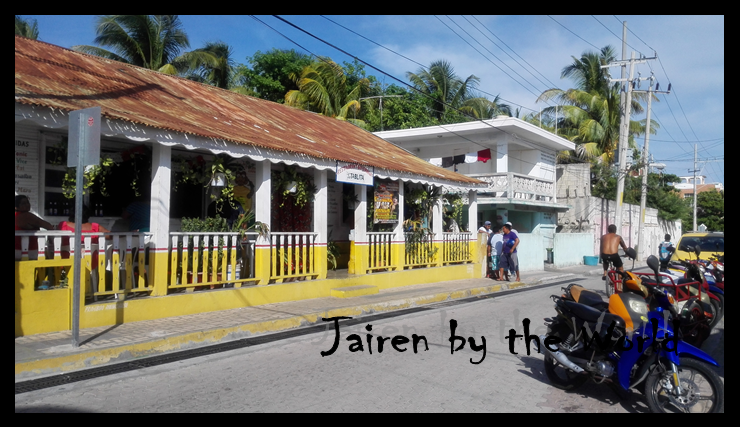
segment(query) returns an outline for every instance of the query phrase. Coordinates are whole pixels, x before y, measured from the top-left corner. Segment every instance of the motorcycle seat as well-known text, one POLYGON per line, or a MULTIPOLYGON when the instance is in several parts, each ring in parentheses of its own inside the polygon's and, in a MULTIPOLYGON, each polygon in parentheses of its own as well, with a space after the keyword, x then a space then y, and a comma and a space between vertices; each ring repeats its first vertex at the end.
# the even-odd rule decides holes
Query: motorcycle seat
POLYGON ((603 300, 599 294, 593 291, 583 290, 580 294, 578 299, 576 302, 592 307, 600 311, 604 311, 608 309, 608 302, 603 301, 603 300))
POLYGON ((625 328, 625 321, 619 316, 606 312, 584 304, 563 300, 562 301, 566 309, 567 309, 575 316, 587 322, 592 323, 598 322, 603 315, 602 323, 608 327, 613 322, 620 328, 625 328))

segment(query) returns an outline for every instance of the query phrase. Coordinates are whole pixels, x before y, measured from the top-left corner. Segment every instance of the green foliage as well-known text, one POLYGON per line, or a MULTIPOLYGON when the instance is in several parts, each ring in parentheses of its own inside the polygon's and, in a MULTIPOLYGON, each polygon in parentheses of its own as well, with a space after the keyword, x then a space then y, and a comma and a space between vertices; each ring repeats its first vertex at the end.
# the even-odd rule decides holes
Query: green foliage
POLYGON ((38 39, 39 33, 38 25, 37 20, 33 19, 23 19, 20 15, 15 15, 15 35, 17 35, 36 40, 38 39))
MULTIPOLYGON (((429 113, 429 102, 424 96, 397 86, 392 85, 385 88, 384 95, 399 95, 403 97, 385 97, 382 102, 382 116, 380 108, 380 100, 376 98, 364 101, 367 106, 365 114, 363 118, 366 123, 366 129, 371 132, 375 132, 383 130, 395 130, 438 125, 439 121, 429 113)), ((381 95, 374 93, 371 95, 381 95)))
POLYGON ((337 266, 338 259, 340 255, 340 249, 337 243, 333 241, 329 241, 327 245, 327 258, 328 262, 332 265, 332 270, 336 270, 337 266))
MULTIPOLYGON (((294 203, 297 207, 301 208, 308 203, 313 202, 317 189, 309 175, 299 172, 297 167, 286 165, 282 171, 272 170, 272 176, 274 188, 273 194, 280 193, 285 198, 290 197, 294 198, 294 203), (295 183, 295 192, 291 192, 292 187, 291 183, 295 183)), ((284 207, 284 200, 281 206, 284 207)))
POLYGON ((462 196, 459 194, 446 194, 445 198, 448 204, 447 209, 446 215, 451 218, 454 219, 460 228, 461 231, 468 231, 463 229, 463 215, 465 208, 462 196))
MULTIPOLYGON (((616 56, 613 47, 607 45, 598 52, 586 52, 579 58, 573 57, 573 63, 563 68, 560 78, 572 78, 575 82, 577 87, 565 90, 555 88, 547 90, 541 94, 537 101, 556 100, 557 106, 544 108, 539 121, 549 130, 554 133, 557 127, 557 134, 576 143, 576 149, 570 156, 581 160, 593 160, 598 158, 607 164, 612 162, 618 145, 621 119, 620 98, 620 83, 610 83, 608 69, 601 67, 615 60, 616 56)), ((629 128, 628 143, 631 147, 635 147, 634 138, 645 131, 645 124, 631 119, 629 128)), ((644 111, 639 102, 645 96, 635 93, 632 99, 631 107, 634 115, 644 111)), ((651 133, 657 132, 658 124, 651 122, 651 133)))
POLYGON ((455 120, 465 117, 455 110, 463 105, 465 101, 471 97, 480 80, 477 76, 471 75, 464 80, 455 74, 452 64, 444 59, 432 63, 428 69, 422 68, 415 73, 407 72, 407 77, 411 82, 413 86, 424 94, 431 100, 430 109, 430 114, 444 123, 451 123, 455 120), (451 108, 454 112, 448 112, 451 108))
POLYGON ((182 218, 181 226, 181 230, 188 233, 209 232, 226 232, 230 231, 226 219, 219 217, 209 217, 204 219, 196 218, 182 218))
POLYGON ((244 65, 239 66, 237 71, 239 84, 246 89, 246 93, 273 102, 284 103, 286 93, 291 90, 297 90, 298 87, 290 76, 294 74, 299 74, 303 68, 312 62, 310 56, 291 50, 283 50, 275 48, 265 53, 258 51, 251 57, 247 58, 251 68, 244 65))
MULTIPOLYGON (((724 191, 718 191, 714 190, 710 191, 701 192, 697 194, 697 226, 704 224, 707 228, 707 230, 724 232, 724 191)), ((685 199, 688 206, 688 213, 683 217, 684 227, 684 231, 688 231, 693 224, 693 197, 685 199)))
POLYGON ((319 113, 326 116, 348 121, 360 127, 365 127, 364 121, 357 119, 361 109, 360 98, 367 94, 371 82, 366 78, 361 79, 354 85, 349 84, 343 68, 328 58, 321 59, 303 68, 300 73, 290 74, 299 90, 291 90, 285 96, 285 103, 294 107, 319 113))
MULTIPOLYGON (((666 185, 670 182, 676 182, 680 181, 677 176, 668 174, 659 174, 649 173, 648 177, 646 197, 646 207, 657 209, 659 218, 669 221, 681 219, 685 222, 686 214, 690 215, 690 208, 674 187, 666 185)), ((615 169, 597 162, 591 169, 592 178, 591 183, 591 190, 592 196, 612 200, 616 200, 617 186, 617 175, 615 169)), ((641 197, 642 177, 627 176, 625 180, 623 198, 623 202, 640 206, 641 197)))
POLYGON ((187 66, 179 55, 182 50, 190 47, 188 37, 182 27, 182 23, 177 15, 109 15, 97 17, 96 25, 96 36, 93 42, 101 47, 83 45, 73 46, 72 49, 82 52, 135 65, 169 74, 177 74, 176 62, 181 62, 183 67, 187 66))
POLYGON ((206 161, 201 155, 194 158, 176 157, 173 158, 174 171, 176 176, 174 189, 177 191, 178 185, 182 183, 188 183, 201 185, 205 188, 209 187, 212 180, 218 173, 223 174, 225 182, 225 186, 220 188, 219 192, 215 194, 211 194, 211 199, 217 201, 217 209, 223 209, 223 203, 229 203, 231 207, 236 207, 233 196, 233 192, 236 176, 239 171, 243 170, 243 166, 234 159, 226 154, 215 155, 211 161, 206 161))

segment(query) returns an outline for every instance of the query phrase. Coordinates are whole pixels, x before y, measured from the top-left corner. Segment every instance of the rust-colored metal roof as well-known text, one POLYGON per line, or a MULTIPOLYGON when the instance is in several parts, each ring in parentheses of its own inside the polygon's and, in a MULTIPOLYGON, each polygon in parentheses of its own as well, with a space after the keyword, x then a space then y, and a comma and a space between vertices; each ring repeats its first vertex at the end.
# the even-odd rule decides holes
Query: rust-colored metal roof
POLYGON ((353 162, 397 171, 408 172, 433 178, 477 186, 481 181, 437 167, 380 138, 349 123, 264 100, 240 94, 127 64, 77 52, 46 43, 15 36, 15 102, 55 108, 68 111, 100 106, 104 117, 136 123, 167 130, 226 140, 236 143, 307 155, 318 158, 353 162))

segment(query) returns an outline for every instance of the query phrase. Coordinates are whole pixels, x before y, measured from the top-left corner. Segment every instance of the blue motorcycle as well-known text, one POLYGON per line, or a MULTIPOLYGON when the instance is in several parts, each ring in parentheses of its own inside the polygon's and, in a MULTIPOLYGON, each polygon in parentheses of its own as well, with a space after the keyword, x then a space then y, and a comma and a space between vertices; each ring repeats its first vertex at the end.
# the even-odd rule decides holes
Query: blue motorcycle
MULTIPOLYGON (((644 392, 650 410, 654 412, 724 412, 724 384, 711 366, 718 366, 717 362, 705 352, 681 340, 676 323, 680 319, 673 296, 655 284, 642 283, 640 277, 625 271, 622 277, 625 291, 611 295, 608 302, 603 301, 600 295, 576 285, 570 285, 561 296, 552 295, 557 315, 554 319, 545 319, 548 333, 540 337, 540 349, 545 355, 545 373, 555 387, 566 390, 572 389, 591 379, 596 382, 610 384, 620 397, 627 398, 634 389, 644 392)), ((646 261, 658 278, 660 264, 657 257, 652 256, 646 261)))

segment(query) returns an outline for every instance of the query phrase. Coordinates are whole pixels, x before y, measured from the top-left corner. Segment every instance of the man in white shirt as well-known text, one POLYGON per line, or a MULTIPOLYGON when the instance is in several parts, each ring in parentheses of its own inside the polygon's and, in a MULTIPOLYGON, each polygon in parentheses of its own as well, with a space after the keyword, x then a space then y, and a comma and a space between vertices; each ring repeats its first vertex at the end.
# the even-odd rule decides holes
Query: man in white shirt
POLYGON ((491 227, 491 222, 489 221, 485 221, 483 226, 478 229, 478 233, 484 233, 490 236, 491 232, 492 232, 491 227))
POLYGON ((499 256, 501 253, 503 242, 503 236, 500 229, 498 229, 493 231, 489 236, 488 245, 487 244, 488 251, 488 255, 490 259, 490 264, 492 273, 488 276, 494 279, 498 279, 499 275, 499 269, 498 264, 499 260, 499 256))

